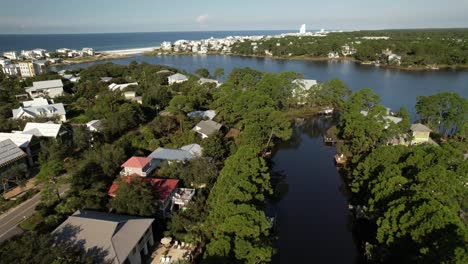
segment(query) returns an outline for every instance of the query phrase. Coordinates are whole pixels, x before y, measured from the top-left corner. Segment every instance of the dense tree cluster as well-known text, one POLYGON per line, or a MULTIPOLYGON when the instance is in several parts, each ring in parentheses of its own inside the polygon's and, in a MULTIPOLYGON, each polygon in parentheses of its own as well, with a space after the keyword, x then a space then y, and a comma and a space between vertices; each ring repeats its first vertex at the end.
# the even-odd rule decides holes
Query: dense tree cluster
POLYGON ((466 242, 468 238, 468 228, 464 219, 468 202, 466 187, 468 180, 468 161, 463 159, 463 153, 468 150, 453 141, 440 146, 424 145, 410 147, 398 146, 383 146, 376 149, 358 164, 353 174, 352 190, 358 203, 366 208, 364 212, 370 221, 376 225, 375 238, 367 248, 369 257, 376 262, 395 263, 465 263, 468 259, 468 253, 466 249, 466 242))
POLYGON ((330 33, 324 37, 294 37, 274 38, 255 41, 257 45, 257 49, 253 49, 252 41, 247 41, 235 44, 232 50, 234 54, 265 56, 265 51, 270 51, 274 56, 283 57, 294 56, 328 58, 329 52, 341 52, 343 46, 347 45, 357 50, 357 53, 350 56, 359 61, 377 61, 386 62, 386 58, 382 53, 383 50, 389 49, 402 57, 402 66, 420 66, 433 65, 466 66, 468 63, 468 31, 464 29, 445 30, 396 30, 374 31, 358 31, 352 32, 330 33), (379 37, 383 36, 390 37, 387 39, 366 39, 362 37, 379 37))

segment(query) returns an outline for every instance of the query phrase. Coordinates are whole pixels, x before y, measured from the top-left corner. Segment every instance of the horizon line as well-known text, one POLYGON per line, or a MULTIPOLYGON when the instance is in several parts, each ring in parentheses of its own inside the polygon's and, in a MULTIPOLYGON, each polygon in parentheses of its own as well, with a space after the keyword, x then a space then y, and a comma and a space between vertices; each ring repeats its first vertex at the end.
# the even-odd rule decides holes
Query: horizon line
MULTIPOLYGON (((216 32, 232 32, 267 31, 300 31, 295 29, 252 29, 246 30, 238 29, 234 30, 224 29, 222 30, 198 30, 176 31, 138 31, 130 32, 132 31, 116 32, 92 32, 70 33, 0 33, 0 35, 63 35, 98 34, 128 34, 151 33, 185 33, 216 32)), ((464 29, 468 30, 468 27, 411 27, 409 28, 386 28, 364 29, 325 29, 328 30, 341 30, 346 32, 365 31, 374 31, 397 30, 452 30, 464 30, 464 29)), ((320 30, 319 28, 314 30, 320 30)), ((306 32, 311 32, 310 30, 306 32)))

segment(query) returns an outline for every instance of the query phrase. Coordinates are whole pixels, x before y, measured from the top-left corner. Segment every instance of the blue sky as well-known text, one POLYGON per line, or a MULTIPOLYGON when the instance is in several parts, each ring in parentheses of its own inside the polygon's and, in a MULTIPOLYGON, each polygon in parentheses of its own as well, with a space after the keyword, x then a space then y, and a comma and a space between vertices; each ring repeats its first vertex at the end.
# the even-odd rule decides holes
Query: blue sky
POLYGON ((468 0, 341 0, 290 0, 286 1, 266 0, 233 0, 229 1, 213 0, 180 0, 176 1, 146 0, 0 0, 0 33, 72 33, 125 32, 182 31, 280 29, 297 29, 303 22, 311 29, 325 28, 350 30, 355 29, 413 28, 468 27, 468 0))

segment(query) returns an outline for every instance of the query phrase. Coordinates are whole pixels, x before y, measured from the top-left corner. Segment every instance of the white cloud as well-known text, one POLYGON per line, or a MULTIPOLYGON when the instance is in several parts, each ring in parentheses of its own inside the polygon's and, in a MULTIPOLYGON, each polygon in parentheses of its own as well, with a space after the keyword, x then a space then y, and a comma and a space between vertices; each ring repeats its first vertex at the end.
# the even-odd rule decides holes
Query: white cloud
POLYGON ((205 14, 204 15, 200 15, 197 17, 196 18, 196 22, 200 24, 204 24, 205 23, 210 19, 209 15, 205 14))

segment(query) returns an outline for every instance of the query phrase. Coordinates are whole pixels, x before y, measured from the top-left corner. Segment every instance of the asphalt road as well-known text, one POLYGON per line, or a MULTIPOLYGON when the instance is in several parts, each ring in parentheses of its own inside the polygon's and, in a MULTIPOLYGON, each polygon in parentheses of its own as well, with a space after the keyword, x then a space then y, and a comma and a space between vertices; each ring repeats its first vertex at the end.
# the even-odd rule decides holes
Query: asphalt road
MULTIPOLYGON (((18 226, 19 224, 34 213, 36 205, 40 202, 40 192, 34 196, 16 207, 0 216, 0 243, 10 238, 23 232, 18 226)), ((60 189, 60 195, 64 194, 69 189, 69 185, 63 185, 60 189)))

